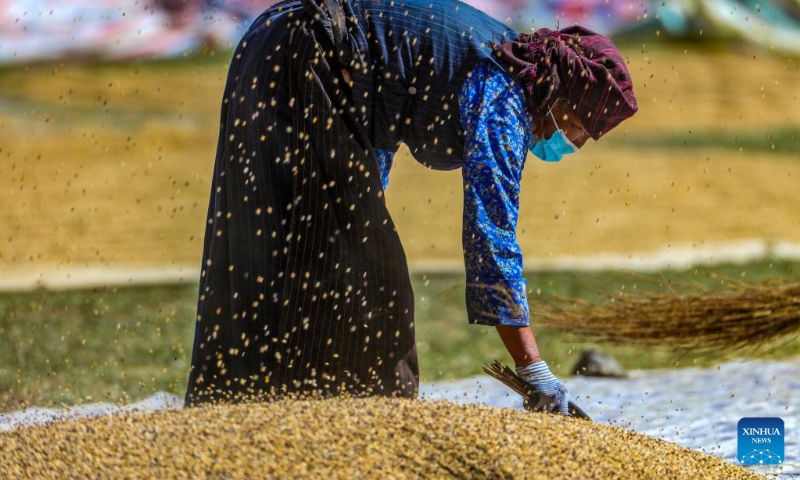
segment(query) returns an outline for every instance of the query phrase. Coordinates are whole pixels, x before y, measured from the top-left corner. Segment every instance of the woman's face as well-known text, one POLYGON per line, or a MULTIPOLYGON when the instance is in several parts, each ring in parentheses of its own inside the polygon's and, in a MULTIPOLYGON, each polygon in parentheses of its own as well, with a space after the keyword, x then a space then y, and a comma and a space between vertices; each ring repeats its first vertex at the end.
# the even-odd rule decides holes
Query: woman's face
POLYGON ((548 114, 545 119, 542 131, 545 139, 549 139, 560 127, 563 130, 568 138, 576 147, 581 148, 591 137, 586 131, 576 113, 563 101, 558 101, 552 109, 552 117, 548 114), (557 124, 554 125, 553 116, 557 124))

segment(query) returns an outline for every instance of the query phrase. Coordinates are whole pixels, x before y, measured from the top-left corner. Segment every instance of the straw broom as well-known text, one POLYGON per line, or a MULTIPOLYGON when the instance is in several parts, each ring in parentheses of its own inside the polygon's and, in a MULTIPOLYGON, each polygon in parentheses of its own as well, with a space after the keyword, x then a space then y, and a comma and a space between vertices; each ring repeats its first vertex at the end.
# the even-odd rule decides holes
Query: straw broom
POLYGON ((727 279, 725 290, 682 295, 673 289, 670 293, 646 293, 611 296, 608 303, 590 302, 579 299, 539 295, 531 305, 538 307, 537 321, 549 327, 575 334, 593 336, 600 340, 618 344, 632 344, 680 347, 690 350, 731 350, 761 346, 777 338, 800 331, 800 283, 788 283, 773 279, 754 284, 747 284, 727 279))

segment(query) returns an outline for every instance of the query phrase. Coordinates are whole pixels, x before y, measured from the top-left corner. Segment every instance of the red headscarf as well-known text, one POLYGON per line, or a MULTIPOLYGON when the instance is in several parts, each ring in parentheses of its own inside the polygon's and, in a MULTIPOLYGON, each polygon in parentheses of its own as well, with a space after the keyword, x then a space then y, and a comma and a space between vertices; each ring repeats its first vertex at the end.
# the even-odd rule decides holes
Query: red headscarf
POLYGON ((533 35, 521 33, 517 40, 491 45, 501 60, 512 66, 525 87, 528 111, 537 119, 545 115, 552 101, 559 97, 564 97, 579 117, 585 129, 596 140, 627 118, 631 117, 638 109, 629 72, 620 53, 610 39, 580 26, 571 26, 560 30, 539 29, 533 35))

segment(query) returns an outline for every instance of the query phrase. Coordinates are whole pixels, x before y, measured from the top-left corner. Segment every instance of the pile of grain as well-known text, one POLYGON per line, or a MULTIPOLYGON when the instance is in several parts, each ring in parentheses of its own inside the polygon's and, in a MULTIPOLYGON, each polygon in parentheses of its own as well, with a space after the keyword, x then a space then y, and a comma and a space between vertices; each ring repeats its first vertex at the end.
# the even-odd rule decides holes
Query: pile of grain
POLYGON ((298 477, 331 478, 514 478, 611 477, 634 478, 758 478, 752 473, 721 460, 673 444, 609 426, 551 415, 454 403, 389 399, 300 400, 246 405, 208 407, 143 414, 131 414, 28 428, 0 435, 0 478, 83 477, 135 477, 146 478, 191 477, 281 478, 298 477))

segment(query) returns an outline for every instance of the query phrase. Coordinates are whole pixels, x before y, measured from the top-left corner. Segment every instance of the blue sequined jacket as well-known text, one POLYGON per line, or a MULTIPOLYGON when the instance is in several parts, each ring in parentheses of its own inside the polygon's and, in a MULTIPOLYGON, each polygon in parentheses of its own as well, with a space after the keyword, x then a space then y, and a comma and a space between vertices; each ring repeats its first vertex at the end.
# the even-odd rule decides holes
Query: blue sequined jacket
POLYGON ((467 280, 466 298, 469 323, 487 325, 528 325, 529 319, 525 280, 522 275, 522 255, 516 239, 521 174, 533 125, 524 108, 524 93, 511 68, 494 56, 489 41, 515 40, 518 35, 513 29, 470 6, 455 0, 352 0, 345 5, 352 20, 349 31, 351 47, 352 107, 366 127, 377 154, 386 186, 393 157, 401 142, 406 144, 416 160, 431 168, 443 170, 462 168, 464 185, 463 243, 467 280))
MULTIPOLYGON (((462 241, 467 278, 466 298, 469 323, 489 325, 529 325, 529 317, 525 280, 522 275, 522 256, 516 237, 521 175, 531 137, 532 122, 524 107, 524 93, 505 72, 488 62, 482 62, 476 66, 461 88, 458 99, 460 118, 466 138, 462 169, 464 192, 462 241)), ((387 185, 394 154, 388 151, 376 150, 385 189, 387 185)))

